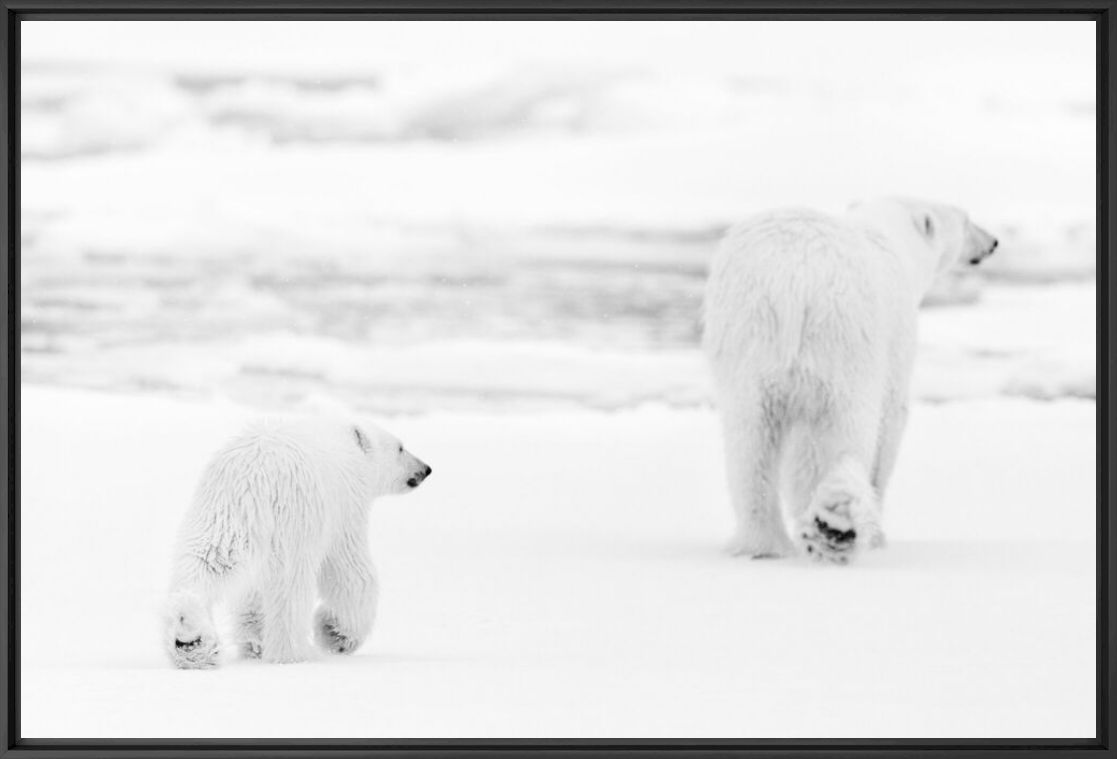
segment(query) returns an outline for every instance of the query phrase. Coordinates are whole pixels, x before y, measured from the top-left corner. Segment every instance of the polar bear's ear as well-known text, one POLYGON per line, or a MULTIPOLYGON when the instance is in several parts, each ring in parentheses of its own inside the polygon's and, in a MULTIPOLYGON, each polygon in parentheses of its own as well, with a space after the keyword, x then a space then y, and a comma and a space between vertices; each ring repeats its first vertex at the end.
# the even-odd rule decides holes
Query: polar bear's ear
POLYGON ((372 445, 370 440, 360 428, 354 425, 353 431, 356 442, 358 446, 363 452, 367 453, 371 451, 372 445))
POLYGON ((936 231, 935 222, 933 216, 930 212, 923 211, 915 214, 913 220, 917 230, 921 236, 928 240, 933 239, 936 231))

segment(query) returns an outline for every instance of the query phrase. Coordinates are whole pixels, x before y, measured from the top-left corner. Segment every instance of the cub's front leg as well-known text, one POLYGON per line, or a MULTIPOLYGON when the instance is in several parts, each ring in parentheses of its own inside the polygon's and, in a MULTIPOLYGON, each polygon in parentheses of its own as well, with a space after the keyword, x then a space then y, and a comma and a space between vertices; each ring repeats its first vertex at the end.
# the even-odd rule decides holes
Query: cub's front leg
POLYGON ((315 616, 315 637, 320 646, 334 654, 352 654, 363 644, 371 630, 374 621, 378 596, 378 587, 374 568, 369 555, 364 527, 348 532, 336 543, 323 564, 318 577, 319 591, 323 601, 315 616))

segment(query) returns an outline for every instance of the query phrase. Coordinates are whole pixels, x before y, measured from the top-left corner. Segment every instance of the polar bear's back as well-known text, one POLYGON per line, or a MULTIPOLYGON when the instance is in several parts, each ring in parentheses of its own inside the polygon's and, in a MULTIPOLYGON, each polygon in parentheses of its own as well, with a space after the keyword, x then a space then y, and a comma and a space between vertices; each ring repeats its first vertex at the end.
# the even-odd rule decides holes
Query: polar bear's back
POLYGON ((896 286, 895 257, 843 220, 808 209, 789 209, 755 216, 730 231, 713 257, 706 295, 704 343, 716 370, 736 371, 744 364, 753 372, 782 372, 796 367, 830 376, 836 367, 855 365, 871 369, 879 362, 882 337, 874 331, 886 329, 887 317, 896 286))
POLYGON ((329 533, 336 514, 327 508, 335 494, 337 469, 330 464, 329 438, 320 438, 326 428, 284 420, 265 420, 254 424, 219 450, 210 461, 199 484, 183 530, 184 539, 190 540, 192 536, 206 536, 205 544, 192 547, 194 554, 206 554, 207 563, 227 563, 231 567, 260 555, 260 548, 274 549, 275 536, 298 535, 301 541, 312 547, 329 533))

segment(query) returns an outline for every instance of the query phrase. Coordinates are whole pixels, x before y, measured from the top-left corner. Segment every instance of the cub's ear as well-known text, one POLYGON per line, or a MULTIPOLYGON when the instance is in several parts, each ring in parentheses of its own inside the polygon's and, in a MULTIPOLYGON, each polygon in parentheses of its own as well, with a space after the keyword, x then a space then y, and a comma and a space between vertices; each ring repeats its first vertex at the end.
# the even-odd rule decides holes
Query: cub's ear
POLYGON ((936 227, 934 218, 932 214, 928 212, 917 212, 913 217, 913 222, 918 233, 924 238, 929 240, 934 238, 936 231, 936 227))
POLYGON ((363 452, 367 453, 371 451, 372 447, 371 441, 359 427, 355 426, 352 429, 357 445, 363 452))

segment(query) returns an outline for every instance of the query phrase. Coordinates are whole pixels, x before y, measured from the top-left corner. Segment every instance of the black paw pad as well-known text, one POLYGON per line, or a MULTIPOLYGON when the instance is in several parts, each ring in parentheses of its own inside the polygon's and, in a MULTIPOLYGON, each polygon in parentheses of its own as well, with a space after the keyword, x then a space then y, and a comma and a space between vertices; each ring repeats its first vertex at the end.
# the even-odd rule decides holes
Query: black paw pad
POLYGON ((318 640, 325 649, 336 654, 351 654, 362 644, 360 640, 347 636, 338 629, 335 620, 329 617, 319 617, 318 640))
POLYGON ((856 530, 852 529, 846 530, 835 529, 818 517, 815 517, 814 521, 820 535, 829 543, 835 546, 839 546, 851 543, 856 539, 856 530))
POLYGON ((192 651, 201 645, 202 641, 200 635, 199 637, 190 641, 182 641, 175 639, 174 643, 177 650, 184 651, 192 651))

